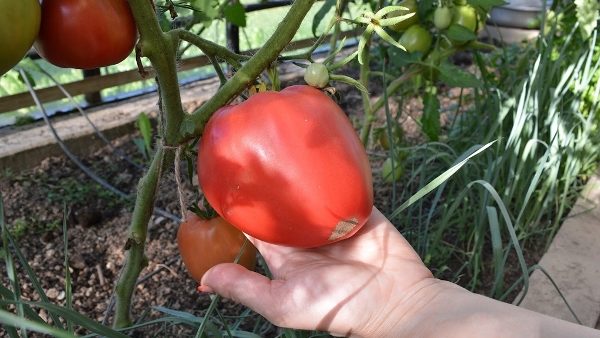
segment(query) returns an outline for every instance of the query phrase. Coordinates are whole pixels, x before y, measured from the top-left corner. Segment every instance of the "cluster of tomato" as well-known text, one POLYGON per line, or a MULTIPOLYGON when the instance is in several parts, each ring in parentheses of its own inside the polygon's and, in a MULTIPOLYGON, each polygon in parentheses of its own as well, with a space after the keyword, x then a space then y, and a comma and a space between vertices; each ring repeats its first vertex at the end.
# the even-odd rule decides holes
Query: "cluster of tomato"
MULTIPOLYGON (((443 34, 451 25, 458 25, 463 27, 472 33, 478 32, 483 26, 483 22, 480 21, 483 16, 477 12, 475 8, 468 4, 463 0, 456 0, 452 3, 444 5, 440 5, 431 13, 424 18, 419 10, 418 2, 415 0, 405 0, 398 4, 408 9, 407 11, 398 11, 392 12, 391 16, 397 16, 415 13, 410 18, 389 27, 394 30, 402 33, 399 42, 409 53, 418 52, 425 54, 431 49, 433 41, 433 36, 428 28, 428 22, 433 23, 433 27, 439 32, 443 34)), ((447 41, 456 44, 460 44, 459 42, 448 39, 447 41)))
POLYGON ((119 63, 131 53, 137 39, 137 30, 131 10, 126 0, 43 0, 40 5, 39 0, 0 0, 0 75, 5 73, 19 62, 33 45, 38 54, 56 66, 68 68, 91 69, 119 63))

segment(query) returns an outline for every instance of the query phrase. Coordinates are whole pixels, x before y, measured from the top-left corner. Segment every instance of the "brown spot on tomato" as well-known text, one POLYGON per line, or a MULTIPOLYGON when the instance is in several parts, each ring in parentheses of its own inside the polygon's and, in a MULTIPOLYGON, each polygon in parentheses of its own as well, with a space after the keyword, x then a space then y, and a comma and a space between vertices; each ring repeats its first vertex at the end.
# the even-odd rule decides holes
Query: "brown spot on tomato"
POLYGON ((353 230, 358 224, 358 219, 356 218, 351 218, 353 219, 346 220, 342 220, 338 222, 336 226, 330 235, 328 239, 330 241, 334 241, 339 239, 345 236, 353 230))

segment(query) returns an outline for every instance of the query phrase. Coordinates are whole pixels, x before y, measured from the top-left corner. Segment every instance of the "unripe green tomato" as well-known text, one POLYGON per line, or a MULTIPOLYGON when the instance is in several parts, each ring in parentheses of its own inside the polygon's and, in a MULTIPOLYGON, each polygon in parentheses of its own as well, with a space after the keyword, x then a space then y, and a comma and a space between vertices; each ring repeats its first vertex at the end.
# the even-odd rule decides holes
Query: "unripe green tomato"
POLYGON ((472 6, 468 5, 462 5, 454 7, 453 12, 452 19, 452 23, 460 25, 468 29, 473 32, 477 31, 476 30, 478 21, 477 16, 477 12, 472 6))
POLYGON ((398 159, 394 159, 394 166, 392 169, 392 158, 388 157, 384 162, 382 166, 382 174, 384 181, 390 183, 396 181, 400 179, 403 173, 403 168, 398 159))
POLYGON ((434 24, 435 27, 439 30, 443 30, 449 27, 451 23, 452 19, 452 12, 450 8, 446 7, 438 7, 434 12, 433 20, 434 24))
POLYGON ((406 30, 400 38, 399 42, 407 51, 411 53, 416 52, 420 52, 424 54, 429 50, 432 44, 432 37, 429 31, 420 25, 413 25, 406 30))
POLYGON ((419 22, 417 10, 418 10, 418 6, 415 0, 405 0, 397 5, 405 7, 409 9, 408 11, 394 11, 389 14, 389 18, 406 15, 411 13, 415 14, 411 17, 398 23, 390 26, 391 29, 395 31, 400 32, 404 31, 411 26, 419 22))
POLYGON ((314 87, 321 88, 326 87, 329 81, 329 72, 327 68, 324 64, 320 63, 311 63, 306 69, 304 75, 304 79, 307 84, 314 87))
POLYGON ((453 0, 453 3, 456 5, 465 5, 467 4, 467 0, 453 0))
POLYGON ((0 75, 4 74, 14 66, 22 59, 33 44, 38 34, 41 18, 41 9, 38 0, 0 0, 0 75))

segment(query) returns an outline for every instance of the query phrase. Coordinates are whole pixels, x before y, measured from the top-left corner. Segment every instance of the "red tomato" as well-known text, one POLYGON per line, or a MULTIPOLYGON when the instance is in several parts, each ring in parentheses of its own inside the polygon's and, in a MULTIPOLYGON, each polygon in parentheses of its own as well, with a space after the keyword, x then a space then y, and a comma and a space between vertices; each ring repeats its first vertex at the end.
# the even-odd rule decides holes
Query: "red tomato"
MULTIPOLYGON (((188 272, 195 280, 199 282, 206 271, 217 264, 234 262, 245 240, 244 234, 228 223, 221 217, 217 217, 209 220, 205 220, 190 212, 187 216, 187 220, 181 224, 178 229, 177 236, 178 248, 185 266, 188 272)), ((248 241, 238 263, 251 270, 255 269, 257 249, 248 241)))
POLYGON ((42 15, 40 31, 35 47, 40 55, 54 65, 61 67, 87 69, 100 67, 119 63, 131 53, 137 38, 137 32, 134 19, 130 8, 126 0, 42 0, 42 15))
POLYGON ((266 92, 257 94, 240 104, 221 108, 209 120, 199 146, 198 167, 199 182, 209 202, 221 216, 244 232, 261 240, 282 245, 300 247, 317 247, 350 237, 362 227, 371 213, 373 202, 372 178, 368 159, 364 148, 351 124, 339 106, 323 92, 310 86, 301 85, 288 87, 280 92, 266 92))

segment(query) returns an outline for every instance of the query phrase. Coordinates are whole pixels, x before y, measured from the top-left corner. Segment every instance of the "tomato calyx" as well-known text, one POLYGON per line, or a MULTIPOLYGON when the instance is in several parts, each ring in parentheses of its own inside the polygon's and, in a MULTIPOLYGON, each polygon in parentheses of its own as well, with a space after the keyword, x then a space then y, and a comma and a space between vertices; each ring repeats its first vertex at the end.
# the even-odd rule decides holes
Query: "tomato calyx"
POLYGON ((195 203, 188 207, 188 211, 195 215, 196 216, 204 220, 209 220, 214 218, 219 217, 219 215, 216 211, 209 203, 205 198, 202 198, 202 207, 199 206, 199 204, 195 203))

